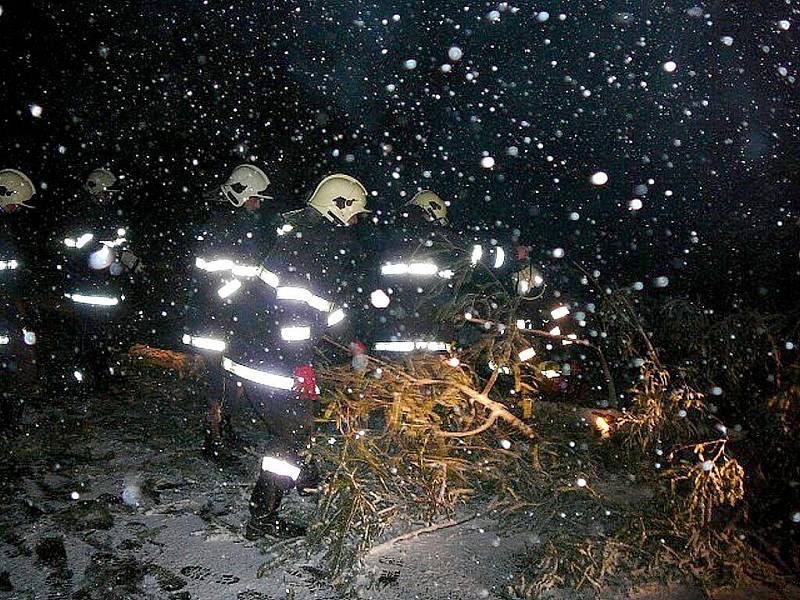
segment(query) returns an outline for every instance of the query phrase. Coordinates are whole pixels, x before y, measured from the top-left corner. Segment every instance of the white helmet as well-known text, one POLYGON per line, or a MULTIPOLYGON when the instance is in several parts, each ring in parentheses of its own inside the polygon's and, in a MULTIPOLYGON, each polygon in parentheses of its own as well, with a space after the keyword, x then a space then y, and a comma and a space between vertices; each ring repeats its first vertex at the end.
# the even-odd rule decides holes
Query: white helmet
POLYGON ((332 222, 338 221, 346 226, 355 215, 372 212, 366 208, 368 194, 363 185, 352 177, 342 174, 333 174, 321 180, 307 204, 312 207, 325 217, 332 222))
POLYGON ((414 205, 420 207, 424 212, 428 220, 443 225, 450 225, 447 216, 447 209, 445 201, 433 191, 427 190, 423 190, 415 195, 408 205, 414 205))
POLYGON ((106 192, 118 191, 111 188, 117 181, 117 177, 107 169, 99 168, 92 171, 87 178, 85 185, 86 191, 93 196, 98 196, 106 192))
POLYGON ((6 207, 20 205, 32 208, 25 203, 29 200, 37 193, 34 185, 28 177, 20 171, 13 169, 5 169, 0 172, 0 209, 5 210, 6 207))
POLYGON ((231 204, 237 207, 241 207, 249 198, 254 197, 265 199, 272 199, 272 197, 264 194, 267 188, 270 184, 270 180, 262 170, 255 166, 250 164, 243 164, 236 167, 226 182, 221 188, 225 196, 231 204))

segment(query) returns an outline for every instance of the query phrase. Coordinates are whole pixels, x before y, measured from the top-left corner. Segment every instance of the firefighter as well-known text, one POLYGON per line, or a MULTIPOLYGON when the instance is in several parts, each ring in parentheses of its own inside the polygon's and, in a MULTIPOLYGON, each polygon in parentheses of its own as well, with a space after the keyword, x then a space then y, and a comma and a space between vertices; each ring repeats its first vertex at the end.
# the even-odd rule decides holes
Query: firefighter
POLYGON ((371 353, 388 358, 405 357, 412 353, 447 353, 450 349, 450 338, 443 330, 435 315, 436 309, 447 299, 452 272, 453 253, 450 247, 446 204, 437 194, 426 190, 416 195, 402 211, 389 220, 388 227, 373 236, 375 255, 380 258, 373 265, 371 284, 367 288, 371 310, 371 353))
POLYGON ((305 209, 291 214, 291 219, 263 260, 257 279, 238 292, 248 296, 240 305, 250 309, 239 314, 238 325, 230 349, 225 352, 222 365, 237 381, 262 416, 270 437, 264 449, 259 476, 251 498, 247 536, 254 537, 269 534, 287 536, 302 534, 304 529, 278 518, 278 508, 285 493, 297 486, 302 491, 314 482, 314 469, 301 460, 300 453, 308 444, 314 423, 314 403, 318 393, 313 358, 314 347, 324 334, 342 337, 358 316, 351 314, 348 300, 362 257, 353 227, 367 211, 367 192, 361 183, 348 175, 336 174, 323 179, 312 194, 305 209))
POLYGON ((227 386, 222 365, 222 357, 229 344, 237 308, 235 287, 257 276, 264 236, 261 201, 273 199, 265 193, 271 182, 262 169, 250 164, 243 164, 234 168, 230 176, 220 188, 207 195, 212 205, 212 218, 196 232, 192 244, 194 248, 189 269, 191 276, 184 316, 183 344, 203 356, 206 367, 206 394, 208 410, 203 448, 204 453, 211 457, 219 457, 223 447, 223 429, 230 435, 230 422, 224 412, 226 401, 233 391, 227 386))
POLYGON ((131 227, 123 205, 117 202, 120 181, 111 171, 99 167, 89 174, 83 187, 90 202, 80 203, 79 212, 67 228, 65 237, 58 242, 61 260, 57 267, 62 276, 62 308, 70 315, 76 340, 74 369, 72 376, 79 382, 84 382, 97 391, 106 391, 119 371, 116 355, 130 341, 137 322, 141 317, 134 305, 142 278, 143 264, 131 247, 137 233, 131 227))
POLYGON ((380 260, 373 275, 373 283, 369 288, 373 327, 372 351, 387 358, 406 357, 412 354, 447 354, 453 350, 452 343, 456 333, 444 314, 447 307, 461 292, 464 285, 473 281, 478 265, 486 266, 495 271, 505 266, 508 251, 498 244, 483 240, 479 235, 456 232, 450 227, 446 202, 433 191, 424 190, 416 194, 391 224, 391 231, 381 233, 378 242, 380 260))
POLYGON ((26 396, 35 377, 35 356, 32 351, 36 341, 36 335, 31 326, 31 308, 28 304, 31 286, 30 257, 25 251, 24 236, 28 234, 16 222, 20 220, 19 207, 32 208, 27 203, 36 193, 35 186, 26 175, 14 169, 0 170, 0 432, 18 423, 26 396))
MULTIPOLYGON (((573 340, 578 339, 572 316, 577 306, 572 298, 575 294, 574 290, 568 295, 564 290, 570 288, 570 279, 563 274, 558 264, 547 264, 535 263, 527 253, 510 277, 510 287, 519 299, 516 309, 516 327, 548 332, 553 336, 544 346, 546 352, 531 360, 541 380, 540 391, 562 394, 572 390, 577 382, 579 363, 575 360, 573 340)), ((577 311, 581 321, 586 319, 586 313, 577 311)))

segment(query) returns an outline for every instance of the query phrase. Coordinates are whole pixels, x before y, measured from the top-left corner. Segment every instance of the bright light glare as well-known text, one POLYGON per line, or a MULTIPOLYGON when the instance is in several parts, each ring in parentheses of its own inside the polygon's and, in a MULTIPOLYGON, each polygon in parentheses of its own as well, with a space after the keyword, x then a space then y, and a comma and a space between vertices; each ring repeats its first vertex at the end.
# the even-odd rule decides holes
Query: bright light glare
POLYGON ((326 313, 332 311, 332 304, 328 301, 318 296, 312 294, 307 302, 309 306, 321 312, 325 312, 326 313))
POLYGON ((481 245, 474 245, 472 249, 471 258, 471 263, 474 265, 478 263, 481 259, 483 255, 483 249, 481 245))
POLYGON ((263 282, 272 287, 277 289, 279 285, 279 279, 278 275, 262 267, 259 271, 259 277, 263 282))
POLYGON ((66 297, 77 303, 102 306, 114 306, 120 302, 116 297, 96 296, 91 296, 80 294, 65 294, 66 297))
POLYGON ((375 350, 379 351, 394 352, 412 352, 414 349, 414 342, 377 342, 374 346, 375 350))
POLYGON ((224 271, 232 269, 234 265, 233 261, 226 259, 221 259, 210 261, 206 261, 201 258, 197 258, 195 262, 196 267, 209 272, 213 272, 224 271))
POLYGON ((259 267, 244 265, 234 265, 232 269, 233 275, 237 277, 244 277, 246 278, 258 276, 260 271, 259 267))
POLYGON ((262 470, 268 472, 281 476, 290 478, 294 481, 298 480, 301 470, 301 469, 287 462, 277 458, 268 456, 263 457, 261 466, 262 470))
POLYGON ((370 296, 371 302, 374 307, 379 309, 383 309, 387 308, 390 304, 390 299, 388 295, 381 289, 377 289, 372 292, 370 296))
POLYGON ((216 291, 220 298, 225 299, 229 297, 236 292, 242 287, 242 283, 237 279, 233 279, 216 291))
POLYGON ((336 325, 345 319, 346 315, 343 309, 337 309, 329 315, 327 321, 327 325, 330 327, 336 325))
POLYGON ((302 341, 310 339, 311 335, 311 328, 307 326, 294 326, 288 327, 281 328, 281 338, 285 341, 302 341))
POLYGON ((405 263, 389 263, 382 266, 381 269, 381 273, 384 275, 398 275, 407 274, 409 266, 405 263))
POLYGON ((331 303, 326 300, 315 295, 305 288, 289 286, 285 286, 277 288, 277 298, 280 300, 288 300, 304 302, 321 312, 330 312, 332 307, 331 303))
POLYGON ((609 437, 611 428, 610 424, 606 418, 602 416, 596 415, 594 421, 595 427, 599 432, 603 438, 609 437))
POLYGON ((434 352, 449 351, 451 347, 449 343, 438 341, 388 341, 386 342, 377 342, 374 346, 375 350, 389 352, 412 352, 415 350, 420 350, 434 352))
POLYGON ((412 263, 408 265, 408 273, 411 275, 421 275, 425 276, 434 275, 438 273, 438 268, 435 264, 429 263, 412 263))
POLYGON ((206 337, 197 337, 184 334, 182 339, 183 343, 197 348, 202 349, 220 352, 224 351, 226 347, 226 343, 224 341, 206 337))
POLYGON ((283 376, 261 371, 236 363, 226 357, 223 360, 223 368, 227 371, 242 378, 265 386, 279 389, 290 390, 294 388, 294 378, 283 376))
POLYGON ((114 262, 115 256, 108 245, 103 245, 100 249, 92 253, 89 257, 89 266, 95 270, 102 270, 108 268, 114 262))
POLYGON ((505 252, 503 248, 497 246, 496 250, 494 268, 501 268, 505 261, 505 252))

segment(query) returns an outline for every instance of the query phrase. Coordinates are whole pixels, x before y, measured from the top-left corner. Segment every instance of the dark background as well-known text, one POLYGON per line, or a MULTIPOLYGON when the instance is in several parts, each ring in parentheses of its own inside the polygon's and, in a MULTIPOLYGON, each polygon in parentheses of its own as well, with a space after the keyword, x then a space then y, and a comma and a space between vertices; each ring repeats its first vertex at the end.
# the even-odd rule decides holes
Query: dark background
POLYGON ((273 180, 271 191, 287 209, 298 207, 322 176, 339 170, 353 175, 378 194, 373 205, 385 210, 404 202, 419 189, 430 187, 454 203, 451 212, 459 226, 482 224, 501 231, 517 228, 542 256, 558 246, 615 286, 669 276, 667 291, 725 300, 738 293, 776 303, 794 302, 798 270, 798 85, 799 16, 791 4, 777 1, 702 2, 620 1, 523 2, 505 4, 442 0, 415 2, 267 2, 263 0, 0 1, 0 101, 0 165, 25 170, 38 186, 37 211, 25 215, 35 239, 55 235, 61 217, 83 211, 77 192, 90 169, 102 165, 125 177, 123 199, 150 239, 148 260, 166 260, 183 249, 183 235, 203 214, 200 191, 221 182, 233 166, 244 161, 260 164, 273 180), (626 208, 636 186, 651 180, 641 211, 626 208), (609 173, 609 185, 597 188, 588 181, 597 169, 609 173), (461 61, 448 61, 449 46, 463 49, 461 61), (484 152, 496 159, 493 170, 480 167, 484 152), (678 63, 674 74, 661 69, 667 59, 678 63), (551 11, 547 22, 537 21, 537 10, 551 11), (792 21, 788 32, 778 28, 780 18, 792 21), (414 70, 403 68, 407 58, 418 61, 414 70))

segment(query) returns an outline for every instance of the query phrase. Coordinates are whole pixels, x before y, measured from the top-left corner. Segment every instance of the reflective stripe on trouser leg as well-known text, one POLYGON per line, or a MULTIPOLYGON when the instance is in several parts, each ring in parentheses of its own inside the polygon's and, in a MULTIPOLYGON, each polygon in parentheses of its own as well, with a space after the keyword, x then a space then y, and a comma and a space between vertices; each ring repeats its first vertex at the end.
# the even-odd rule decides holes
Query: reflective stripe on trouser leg
POLYGON ((251 517, 256 523, 265 524, 265 522, 277 518, 277 512, 281 502, 284 492, 284 486, 280 485, 279 481, 268 473, 261 471, 258 478, 249 502, 249 510, 251 517))

